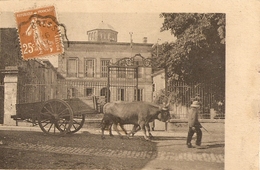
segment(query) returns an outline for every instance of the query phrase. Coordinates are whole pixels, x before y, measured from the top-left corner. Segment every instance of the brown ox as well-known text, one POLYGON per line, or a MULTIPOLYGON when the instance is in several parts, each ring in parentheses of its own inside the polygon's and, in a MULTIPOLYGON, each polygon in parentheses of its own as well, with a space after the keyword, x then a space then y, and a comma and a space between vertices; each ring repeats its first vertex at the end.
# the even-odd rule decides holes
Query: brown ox
POLYGON ((112 129, 112 126, 114 123, 114 130, 116 130, 118 134, 119 135, 121 136, 120 131, 119 133, 118 129, 115 128, 115 126, 119 125, 126 135, 127 135, 127 132, 123 126, 123 124, 121 120, 120 119, 120 118, 114 116, 109 114, 104 114, 104 115, 101 122, 102 138, 103 140, 104 138, 104 131, 106 128, 109 132, 109 135, 112 136, 113 136, 111 129, 112 129))
MULTIPOLYGON (((112 102, 104 105, 103 111, 104 113, 104 117, 101 124, 102 124, 102 138, 103 138, 104 133, 104 129, 103 127, 110 126, 113 124, 117 125, 118 124, 120 125, 122 129, 125 129, 121 126, 124 124, 132 124, 134 125, 133 129, 131 133, 133 133, 137 130, 138 126, 140 126, 143 132, 144 137, 146 140, 150 140, 149 139, 146 134, 146 126, 149 133, 150 134, 149 122, 151 122, 157 119, 161 121, 165 122, 170 119, 170 114, 168 108, 168 103, 166 106, 162 107, 151 103, 145 102, 112 102)), ((118 126, 114 126, 115 130, 119 133, 117 127, 118 126)))

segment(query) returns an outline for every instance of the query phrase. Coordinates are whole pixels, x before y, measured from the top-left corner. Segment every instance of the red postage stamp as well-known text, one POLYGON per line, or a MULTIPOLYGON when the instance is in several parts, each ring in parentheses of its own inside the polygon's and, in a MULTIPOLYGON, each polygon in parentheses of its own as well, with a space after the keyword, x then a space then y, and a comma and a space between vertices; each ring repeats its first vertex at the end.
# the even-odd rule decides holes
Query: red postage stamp
POLYGON ((16 21, 20 40, 20 44, 22 55, 24 59, 29 59, 41 57, 50 55, 59 54, 63 53, 63 45, 60 32, 59 25, 56 15, 55 8, 54 6, 48 6, 50 7, 39 8, 15 13, 16 21))

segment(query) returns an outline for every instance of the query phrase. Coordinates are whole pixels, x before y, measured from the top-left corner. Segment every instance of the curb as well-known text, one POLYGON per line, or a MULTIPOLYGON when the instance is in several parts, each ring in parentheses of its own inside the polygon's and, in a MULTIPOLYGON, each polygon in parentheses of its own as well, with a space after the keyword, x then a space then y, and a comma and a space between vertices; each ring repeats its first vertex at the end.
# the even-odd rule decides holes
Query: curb
POLYGON ((13 126, 1 125, 0 128, 0 130, 7 130, 22 131, 39 131, 40 132, 41 131, 40 127, 34 126, 29 127, 27 126, 13 126))
MULTIPOLYGON (((39 126, 10 126, 0 124, 0 130, 21 131, 28 131, 37 132, 41 132, 43 133, 39 126)), ((167 131, 160 130, 151 131, 151 133, 155 136, 181 136, 186 137, 186 132, 167 131)), ((100 134, 101 136, 101 129, 97 128, 86 128, 82 127, 77 133, 90 132, 88 133, 96 134, 100 134)), ((143 136, 142 132, 140 131, 136 133, 135 136, 143 136)), ((115 135, 119 135, 114 131, 111 132, 115 135)), ((109 132, 105 131, 105 134, 109 132)))

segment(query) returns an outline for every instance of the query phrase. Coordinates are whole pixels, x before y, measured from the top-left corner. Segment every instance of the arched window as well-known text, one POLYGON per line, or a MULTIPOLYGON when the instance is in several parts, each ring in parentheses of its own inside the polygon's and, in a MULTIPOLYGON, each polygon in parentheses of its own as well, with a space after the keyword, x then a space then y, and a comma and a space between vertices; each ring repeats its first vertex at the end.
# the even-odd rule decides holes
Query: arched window
POLYGON ((102 88, 100 92, 100 96, 103 96, 105 98, 105 102, 108 102, 110 99, 110 92, 109 90, 107 95, 107 87, 103 87, 105 88, 102 88))
POLYGON ((102 88, 100 92, 100 96, 106 96, 107 94, 107 88, 105 87, 103 88, 102 88))

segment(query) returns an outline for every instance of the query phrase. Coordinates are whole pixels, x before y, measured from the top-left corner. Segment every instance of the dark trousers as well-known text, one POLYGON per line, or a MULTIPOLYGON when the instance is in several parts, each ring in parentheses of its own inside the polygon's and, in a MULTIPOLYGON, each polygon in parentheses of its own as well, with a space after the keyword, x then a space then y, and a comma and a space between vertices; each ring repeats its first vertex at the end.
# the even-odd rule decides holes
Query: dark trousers
POLYGON ((201 145, 202 136, 202 132, 200 128, 199 127, 195 127, 195 130, 191 130, 193 129, 190 127, 189 128, 187 139, 187 144, 191 143, 192 138, 195 132, 197 135, 196 145, 201 145))

